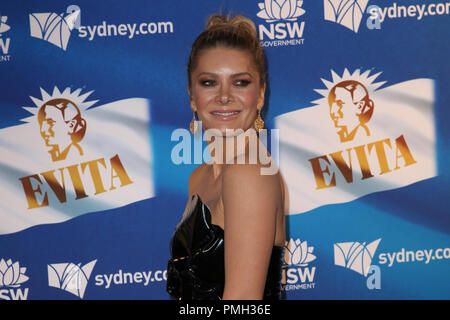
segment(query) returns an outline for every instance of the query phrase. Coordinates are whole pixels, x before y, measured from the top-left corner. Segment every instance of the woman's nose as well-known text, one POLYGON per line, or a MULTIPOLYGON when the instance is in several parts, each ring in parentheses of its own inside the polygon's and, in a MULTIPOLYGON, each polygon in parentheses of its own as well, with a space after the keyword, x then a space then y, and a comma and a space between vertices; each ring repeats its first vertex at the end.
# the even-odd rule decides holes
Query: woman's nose
POLYGON ((221 84, 220 87, 218 94, 218 101, 222 104, 227 104, 232 100, 232 96, 230 90, 230 86, 227 84, 221 84))

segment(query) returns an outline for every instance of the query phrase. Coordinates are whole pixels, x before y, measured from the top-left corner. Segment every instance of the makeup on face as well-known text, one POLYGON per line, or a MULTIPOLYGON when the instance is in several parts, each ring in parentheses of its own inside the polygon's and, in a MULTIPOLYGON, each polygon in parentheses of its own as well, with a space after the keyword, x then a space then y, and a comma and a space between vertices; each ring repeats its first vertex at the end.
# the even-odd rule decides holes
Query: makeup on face
POLYGON ((241 129, 246 130, 251 127, 256 117, 258 105, 262 105, 264 97, 264 89, 260 85, 258 72, 249 53, 241 50, 219 47, 206 50, 200 55, 196 69, 192 72, 192 87, 190 91, 191 101, 197 112, 198 118, 202 121, 204 129, 215 128, 223 131, 226 129, 241 129))

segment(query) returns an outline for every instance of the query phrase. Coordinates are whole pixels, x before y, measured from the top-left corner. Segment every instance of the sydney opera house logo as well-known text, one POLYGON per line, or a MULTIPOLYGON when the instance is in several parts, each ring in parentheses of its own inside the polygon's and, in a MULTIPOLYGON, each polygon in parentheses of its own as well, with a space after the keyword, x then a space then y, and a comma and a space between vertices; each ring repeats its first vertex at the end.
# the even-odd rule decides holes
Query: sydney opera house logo
POLYGON ((71 92, 70 88, 66 88, 62 93, 55 87, 52 95, 50 95, 41 88, 42 99, 31 97, 37 107, 23 107, 35 116, 23 120, 27 122, 35 121, 37 115, 37 119, 40 129, 40 134, 46 146, 50 148, 49 153, 53 161, 65 160, 70 155, 83 156, 83 150, 80 143, 86 134, 87 124, 81 113, 98 101, 84 101, 93 91, 80 95, 80 89, 71 92))
POLYGON ((345 267, 365 276, 367 276, 376 250, 381 240, 381 238, 367 244, 365 242, 361 243, 357 242, 348 242, 338 243, 334 244, 334 261, 335 265, 345 267))
POLYGON ((44 40, 53 44, 65 51, 67 47, 72 31, 79 24, 80 12, 79 8, 76 6, 70 6, 67 11, 68 11, 65 16, 64 13, 59 14, 53 13, 33 13, 29 15, 30 27, 30 33, 32 37, 44 40))
POLYGON ((328 21, 334 22, 342 25, 348 28, 357 33, 365 10, 369 1, 370 0, 324 0, 324 19, 328 21))
POLYGON ((269 23, 281 20, 292 21, 296 21, 298 17, 304 14, 305 10, 301 8, 303 1, 299 0, 265 0, 264 2, 258 3, 260 10, 257 14, 258 17, 264 19, 269 23))
POLYGON ((1 16, 0 14, 0 37, 1 35, 1 34, 8 31, 9 29, 10 31, 10 26, 6 24, 8 17, 6 16, 1 16))
POLYGON ((84 295, 90 276, 95 265, 98 260, 94 260, 81 267, 81 262, 77 265, 73 263, 62 263, 52 264, 48 265, 48 276, 49 286, 61 289, 71 293, 83 299, 84 295))

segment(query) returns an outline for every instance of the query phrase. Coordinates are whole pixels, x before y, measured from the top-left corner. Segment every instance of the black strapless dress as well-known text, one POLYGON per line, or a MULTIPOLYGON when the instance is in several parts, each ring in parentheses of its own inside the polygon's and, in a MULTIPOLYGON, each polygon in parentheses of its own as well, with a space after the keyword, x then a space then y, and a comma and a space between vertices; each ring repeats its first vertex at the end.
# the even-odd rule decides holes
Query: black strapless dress
MULTIPOLYGON (((168 262, 167 271, 167 292, 175 299, 200 300, 215 300, 222 299, 225 279, 224 260, 224 230, 219 226, 211 224, 211 214, 209 209, 196 193, 192 198, 183 218, 177 227, 171 239, 171 258, 168 262)), ((263 297, 264 300, 273 300, 280 299, 281 287, 281 275, 284 246, 273 246, 263 297)))

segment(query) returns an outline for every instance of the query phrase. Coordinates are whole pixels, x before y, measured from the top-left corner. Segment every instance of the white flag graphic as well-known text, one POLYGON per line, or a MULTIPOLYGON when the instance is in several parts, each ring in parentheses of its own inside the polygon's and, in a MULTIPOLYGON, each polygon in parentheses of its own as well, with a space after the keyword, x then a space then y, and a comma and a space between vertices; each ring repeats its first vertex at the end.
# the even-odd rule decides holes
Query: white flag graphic
POLYGON ((434 87, 432 79, 415 79, 377 90, 383 83, 372 83, 379 74, 369 77, 367 72, 360 74, 358 69, 351 75, 346 69, 342 78, 332 71, 333 81, 322 80, 327 88, 322 90, 315 90, 324 97, 315 101, 316 105, 281 115, 275 119, 275 125, 280 131, 280 169, 286 181, 289 194, 289 214, 303 213, 327 204, 348 202, 374 192, 394 189, 436 176, 435 134, 433 105, 434 101, 434 87))
MULTIPOLYGON (((51 154, 50 145, 62 144, 64 134, 57 139, 57 134, 61 135, 61 126, 56 120, 63 113, 56 107, 62 107, 61 100, 55 100, 45 113, 39 112, 41 105, 52 98, 43 90, 43 100, 32 98, 38 107, 26 109, 36 115, 26 119, 27 123, 0 130, 0 192, 3 200, 0 206, 0 234, 16 232, 35 225, 62 222, 83 214, 119 207, 155 196, 152 174, 152 153, 150 147, 149 124, 149 101, 141 98, 134 98, 118 101, 86 110, 80 110, 86 129, 84 137, 79 143, 74 143, 56 156, 51 154), (45 136, 49 131, 53 137, 45 136)), ((72 117, 75 112, 66 107, 64 117, 72 117)), ((66 127, 72 125, 76 120, 66 121, 66 127)), ((66 99, 72 102, 73 93, 66 99)), ((62 95, 68 92, 67 88, 62 95)))

